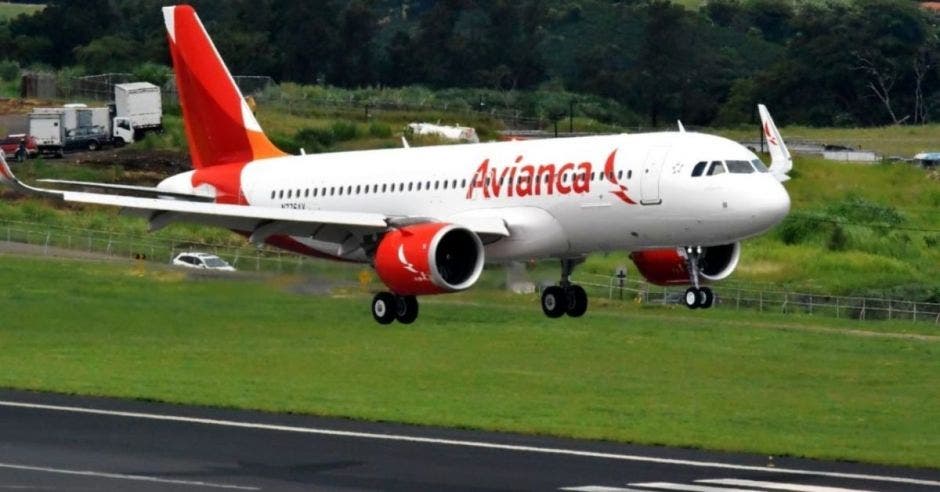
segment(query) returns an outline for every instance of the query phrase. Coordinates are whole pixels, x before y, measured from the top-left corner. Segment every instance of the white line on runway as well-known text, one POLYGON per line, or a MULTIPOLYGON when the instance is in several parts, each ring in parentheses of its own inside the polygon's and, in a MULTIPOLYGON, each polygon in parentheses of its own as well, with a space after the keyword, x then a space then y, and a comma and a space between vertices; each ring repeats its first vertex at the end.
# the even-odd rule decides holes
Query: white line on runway
POLYGON ((693 467, 768 472, 782 474, 863 480, 940 487, 940 481, 891 476, 819 471, 788 468, 770 468, 729 463, 662 458, 646 456, 598 452, 570 449, 515 445, 476 441, 469 441, 390 434, 371 433, 235 421, 134 412, 115 411, 82 407, 61 406, 0 400, 1 406, 142 419, 272 431, 405 442, 535 453, 629 461, 693 467))
POLYGON ((570 487, 561 488, 560 490, 574 492, 645 492, 638 489, 635 489, 616 487, 589 485, 588 486, 570 487))
POLYGON ((860 489, 851 489, 835 487, 809 485, 785 483, 738 479, 708 479, 704 480, 696 480, 697 483, 703 483, 719 485, 740 486, 759 487, 765 489, 798 492, 873 492, 860 489))
POLYGON ((629 485, 639 487, 663 490, 690 492, 762 492, 754 489, 744 489, 734 488, 716 487, 696 485, 662 482, 651 482, 647 483, 632 483, 629 485))
POLYGON ((0 468, 40 472, 69 475, 79 476, 149 482, 178 485, 195 486, 214 488, 238 490, 249 490, 254 491, 261 490, 260 488, 207 482, 166 479, 141 475, 132 475, 101 472, 82 470, 74 470, 45 467, 31 466, 6 463, 0 463, 0 468))

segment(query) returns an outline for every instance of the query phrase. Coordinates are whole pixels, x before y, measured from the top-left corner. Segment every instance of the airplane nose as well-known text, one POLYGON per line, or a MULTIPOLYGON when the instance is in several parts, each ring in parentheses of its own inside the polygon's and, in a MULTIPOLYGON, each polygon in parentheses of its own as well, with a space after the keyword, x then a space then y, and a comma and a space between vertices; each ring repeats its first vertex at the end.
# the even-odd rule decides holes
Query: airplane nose
POLYGON ((789 212, 791 204, 789 195, 781 183, 774 179, 767 181, 754 205, 754 219, 763 226, 769 228, 777 224, 785 218, 789 212))

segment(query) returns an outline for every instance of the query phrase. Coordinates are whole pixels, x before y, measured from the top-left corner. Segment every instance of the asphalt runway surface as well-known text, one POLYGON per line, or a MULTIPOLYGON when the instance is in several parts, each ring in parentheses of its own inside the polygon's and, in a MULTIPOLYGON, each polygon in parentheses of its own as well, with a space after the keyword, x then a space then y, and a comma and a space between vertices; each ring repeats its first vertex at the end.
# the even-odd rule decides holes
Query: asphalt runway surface
POLYGON ((588 492, 644 491, 734 492, 743 490, 813 492, 880 491, 940 491, 940 470, 923 470, 737 454, 391 424, 182 406, 146 402, 0 390, 0 490, 273 490, 572 490, 588 492))

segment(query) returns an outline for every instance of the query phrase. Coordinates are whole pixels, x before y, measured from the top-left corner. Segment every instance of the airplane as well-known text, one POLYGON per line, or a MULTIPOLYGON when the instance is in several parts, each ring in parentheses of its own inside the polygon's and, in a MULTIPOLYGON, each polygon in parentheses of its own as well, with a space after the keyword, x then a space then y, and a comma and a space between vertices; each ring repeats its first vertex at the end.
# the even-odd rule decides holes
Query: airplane
POLYGON ((560 281, 541 292, 541 309, 550 318, 584 316, 589 302, 584 289, 570 280, 574 268, 593 252, 628 251, 639 272, 653 284, 689 285, 682 302, 691 309, 712 307, 715 293, 703 284, 728 278, 739 262, 742 241, 767 231, 789 214, 790 198, 782 184, 793 164, 784 142, 764 105, 759 108, 772 160, 769 170, 753 152, 732 140, 705 134, 680 131, 343 152, 292 156, 281 151, 267 138, 192 6, 163 7, 164 17, 193 170, 170 176, 154 188, 46 179, 54 188, 35 187, 18 180, 0 157, 0 180, 19 191, 68 202, 114 206, 148 220, 151 231, 179 221, 231 229, 258 246, 265 244, 307 256, 370 264, 387 289, 374 295, 370 309, 377 323, 413 323, 418 316, 418 296, 459 292, 475 285, 486 263, 552 258, 560 262, 560 281))

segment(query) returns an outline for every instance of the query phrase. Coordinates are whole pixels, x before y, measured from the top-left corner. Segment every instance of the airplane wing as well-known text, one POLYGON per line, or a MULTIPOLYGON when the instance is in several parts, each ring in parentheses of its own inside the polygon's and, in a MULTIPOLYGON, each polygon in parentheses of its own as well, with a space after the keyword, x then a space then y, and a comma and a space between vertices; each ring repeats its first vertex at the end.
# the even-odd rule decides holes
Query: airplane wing
MULTIPOLYGON (((331 255, 345 256, 361 246, 363 237, 372 234, 383 234, 405 218, 375 213, 337 211, 284 209, 269 207, 247 206, 206 202, 203 196, 164 192, 154 188, 107 185, 98 183, 64 182, 70 185, 105 191, 135 192, 151 196, 133 196, 83 191, 67 191, 39 188, 25 184, 14 175, 5 160, 0 156, 0 181, 23 193, 51 198, 67 202, 120 207, 124 213, 144 218, 149 221, 151 231, 158 230, 174 222, 182 222, 213 226, 250 233, 249 240, 257 245, 274 235, 287 235, 305 237, 328 246, 331 255)), ((504 222, 495 217, 490 220, 477 219, 464 224, 454 221, 483 237, 493 240, 510 235, 504 222)), ((411 219, 424 222, 435 219, 411 219)))
POLYGON ((758 107, 762 123, 763 132, 768 145, 771 157, 771 165, 769 169, 779 181, 783 182, 791 179, 787 174, 793 167, 792 157, 781 135, 765 105, 759 103, 758 107))
POLYGON ((204 202, 214 202, 214 197, 210 195, 201 195, 195 194, 174 192, 153 187, 148 187, 79 181, 51 179, 40 179, 39 182, 65 186, 71 188, 83 191, 92 192, 97 192, 101 191, 106 192, 113 191, 125 193, 135 196, 140 196, 154 198, 171 198, 181 200, 204 202))

